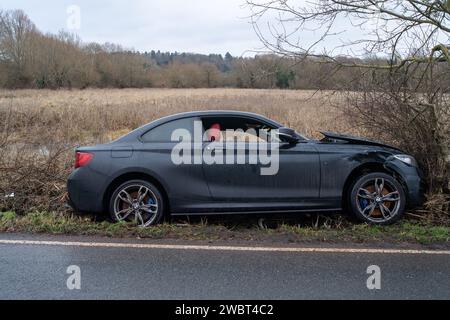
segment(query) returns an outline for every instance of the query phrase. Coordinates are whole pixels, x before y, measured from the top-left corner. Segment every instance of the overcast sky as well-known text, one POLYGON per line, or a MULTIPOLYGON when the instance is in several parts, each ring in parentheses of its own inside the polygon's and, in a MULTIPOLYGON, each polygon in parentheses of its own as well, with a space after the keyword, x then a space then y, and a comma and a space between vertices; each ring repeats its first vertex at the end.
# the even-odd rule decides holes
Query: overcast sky
POLYGON ((157 50, 168 51, 208 53, 219 53, 224 54, 228 51, 237 56, 244 54, 246 50, 262 48, 248 20, 249 10, 243 6, 243 0, 68 0, 1 0, 0 9, 23 9, 42 32, 57 33, 61 29, 68 30, 67 23, 74 16, 66 12, 73 5, 79 6, 81 13, 81 22, 79 30, 71 30, 79 35, 84 42, 97 42, 101 43, 110 42, 120 44, 125 47, 143 51, 157 50))
MULTIPOLYGON (((245 0, 1 0, 0 9, 23 9, 41 31, 55 34, 62 30, 77 33, 84 42, 112 43, 119 44, 126 48, 141 51, 153 50, 204 53, 205 54, 213 53, 224 54, 229 51, 233 56, 252 55, 263 48, 250 23, 250 9, 245 4, 245 0)), ((347 17, 339 17, 332 29, 333 36, 328 37, 315 48, 315 52, 330 51, 336 55, 343 54, 364 55, 363 46, 342 47, 342 44, 362 38, 373 28, 377 28, 376 19, 362 28, 354 26, 347 17)), ((292 44, 298 42, 305 48, 316 42, 322 34, 323 29, 312 29, 308 31, 294 32, 292 44)), ((275 22, 275 16, 273 12, 260 21, 259 25, 263 30, 268 21, 275 22)), ((304 5, 312 1, 296 0, 296 5, 304 5)), ((291 27, 291 31, 298 27, 296 23, 284 27, 291 27)), ((268 37, 269 32, 266 30, 262 32, 268 37)))

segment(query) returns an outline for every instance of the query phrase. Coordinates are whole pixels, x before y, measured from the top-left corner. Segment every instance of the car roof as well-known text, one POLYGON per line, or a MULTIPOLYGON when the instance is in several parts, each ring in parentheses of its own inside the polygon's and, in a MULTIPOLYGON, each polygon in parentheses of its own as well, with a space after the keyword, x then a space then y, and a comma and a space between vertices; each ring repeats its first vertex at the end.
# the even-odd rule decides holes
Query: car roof
POLYGON ((280 126, 282 125, 266 117, 256 113, 240 111, 232 110, 207 110, 205 111, 196 111, 179 113, 162 118, 155 121, 163 120, 170 121, 183 118, 192 117, 218 116, 239 116, 252 118, 257 119, 274 124, 275 125, 280 126))
POLYGON ((217 116, 244 117, 249 118, 263 122, 271 125, 277 128, 282 127, 282 124, 256 113, 240 111, 230 110, 208 110, 204 111, 196 111, 179 113, 171 115, 158 119, 143 126, 133 131, 121 138, 115 141, 118 142, 124 142, 133 140, 141 136, 148 131, 162 124, 172 121, 185 118, 194 117, 204 117, 217 116))

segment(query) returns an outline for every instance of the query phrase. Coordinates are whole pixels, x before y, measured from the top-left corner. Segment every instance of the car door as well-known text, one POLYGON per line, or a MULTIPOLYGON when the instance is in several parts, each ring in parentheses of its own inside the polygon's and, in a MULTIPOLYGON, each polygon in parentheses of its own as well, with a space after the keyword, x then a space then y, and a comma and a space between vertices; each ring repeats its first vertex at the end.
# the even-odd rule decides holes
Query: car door
MULTIPOLYGON (((177 130, 184 130, 189 133, 191 140, 194 135, 194 121, 198 118, 190 117, 175 120, 165 123, 150 130, 141 137, 142 142, 139 147, 140 155, 139 164, 149 170, 149 173, 163 183, 167 190, 166 191, 171 202, 170 205, 172 212, 187 212, 194 210, 203 202, 211 201, 211 197, 203 174, 202 165, 200 164, 188 161, 181 163, 174 162, 173 153, 180 144, 180 141, 172 141, 172 134, 177 130)), ((190 146, 188 152, 194 153, 194 144, 189 142, 190 146)))
MULTIPOLYGON (((306 142, 295 144, 291 144, 283 142, 279 144, 272 144, 267 142, 265 147, 261 147, 261 142, 248 142, 238 147, 237 145, 231 146, 224 145, 220 152, 224 154, 234 154, 236 159, 238 153, 244 153, 247 159, 255 150, 266 149, 278 154, 278 160, 272 153, 272 164, 263 164, 258 157, 257 163, 246 162, 242 164, 235 163, 213 164, 203 164, 203 169, 210 192, 214 200, 219 201, 254 202, 292 202, 318 198, 320 187, 320 164, 318 152, 312 145, 306 142), (263 174, 264 169, 270 168, 277 169, 273 161, 278 161, 278 170, 273 174, 263 174)), ((210 144, 205 141, 205 149, 210 148, 210 144)))

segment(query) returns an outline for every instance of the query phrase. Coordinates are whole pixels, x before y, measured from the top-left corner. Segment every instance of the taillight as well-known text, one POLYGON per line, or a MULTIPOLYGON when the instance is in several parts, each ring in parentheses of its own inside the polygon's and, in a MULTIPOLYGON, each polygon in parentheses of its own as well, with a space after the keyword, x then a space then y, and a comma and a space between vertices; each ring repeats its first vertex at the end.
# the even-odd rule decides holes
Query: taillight
POLYGON ((79 168, 87 165, 93 159, 94 155, 90 153, 82 152, 76 152, 75 167, 75 168, 79 168))

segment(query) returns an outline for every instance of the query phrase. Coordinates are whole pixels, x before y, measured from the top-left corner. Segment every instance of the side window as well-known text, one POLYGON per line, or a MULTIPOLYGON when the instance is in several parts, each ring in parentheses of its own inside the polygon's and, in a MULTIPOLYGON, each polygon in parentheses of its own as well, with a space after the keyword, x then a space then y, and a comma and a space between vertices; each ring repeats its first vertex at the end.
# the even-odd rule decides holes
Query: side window
POLYGON ((205 138, 208 141, 226 141, 249 142, 264 142, 268 141, 270 131, 272 128, 256 120, 238 117, 207 117, 202 119, 204 128, 207 134, 205 138))
POLYGON ((154 128, 146 133, 141 137, 143 142, 172 142, 172 133, 176 130, 180 129, 184 129, 188 135, 184 136, 182 140, 187 140, 192 139, 193 135, 193 128, 194 118, 187 118, 183 119, 176 120, 166 123, 154 128))

